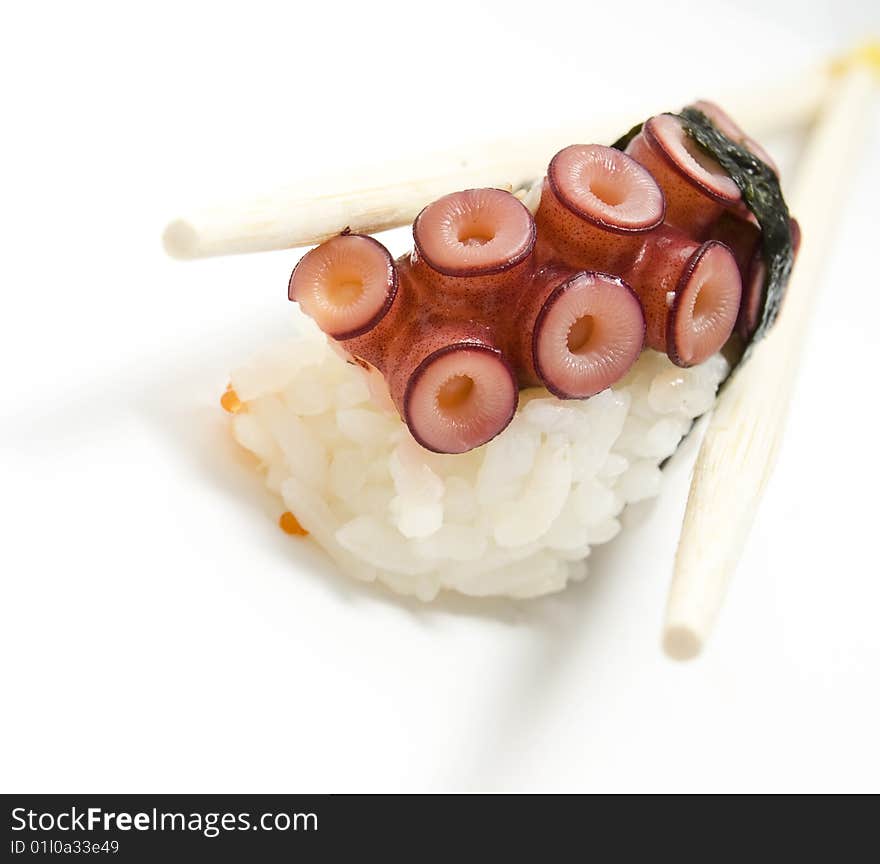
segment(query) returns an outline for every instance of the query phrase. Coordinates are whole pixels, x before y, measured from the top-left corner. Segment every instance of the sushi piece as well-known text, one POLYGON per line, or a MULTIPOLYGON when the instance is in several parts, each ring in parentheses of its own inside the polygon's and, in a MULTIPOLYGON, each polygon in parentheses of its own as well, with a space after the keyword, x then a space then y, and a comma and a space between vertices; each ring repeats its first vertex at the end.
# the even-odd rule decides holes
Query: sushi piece
POLYGON ((413 250, 395 259, 377 239, 344 231, 304 255, 287 285, 295 331, 290 339, 234 372, 224 400, 237 441, 258 458, 270 489, 283 499, 288 534, 311 535, 350 575, 428 600, 445 588, 472 595, 538 596, 584 576, 590 547, 615 537, 625 505, 658 494, 663 464, 699 415, 708 410, 731 367, 722 352, 736 330, 743 344, 771 324, 792 261, 777 227, 766 208, 751 216, 752 199, 735 165, 705 142, 707 129, 773 185, 777 169, 759 159, 763 152, 716 105, 700 103, 680 115, 655 116, 616 146, 574 145, 555 155, 535 193, 524 200, 501 189, 470 189, 445 196, 425 207, 413 224, 413 250))

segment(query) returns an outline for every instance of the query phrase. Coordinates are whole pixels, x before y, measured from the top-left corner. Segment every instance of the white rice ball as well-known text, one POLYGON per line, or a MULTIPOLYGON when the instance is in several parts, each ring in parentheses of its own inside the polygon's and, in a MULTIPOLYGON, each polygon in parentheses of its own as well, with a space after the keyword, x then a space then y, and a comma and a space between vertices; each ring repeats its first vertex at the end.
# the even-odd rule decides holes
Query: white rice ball
POLYGON ((657 352, 645 351, 625 380, 589 400, 560 400, 539 388, 523 391, 515 419, 499 437, 466 455, 439 455, 421 449, 387 401, 376 399, 361 367, 345 361, 310 320, 295 310, 296 335, 256 357, 230 377, 244 408, 231 421, 236 440, 259 459, 268 485, 341 568, 356 579, 381 581, 393 590, 429 601, 443 588, 477 596, 531 597, 563 589, 569 580, 584 579, 590 546, 610 541, 620 529, 619 515, 626 504, 655 496, 661 485, 660 463, 672 454, 695 418, 710 408, 728 366, 719 354, 697 367, 682 370, 657 352))

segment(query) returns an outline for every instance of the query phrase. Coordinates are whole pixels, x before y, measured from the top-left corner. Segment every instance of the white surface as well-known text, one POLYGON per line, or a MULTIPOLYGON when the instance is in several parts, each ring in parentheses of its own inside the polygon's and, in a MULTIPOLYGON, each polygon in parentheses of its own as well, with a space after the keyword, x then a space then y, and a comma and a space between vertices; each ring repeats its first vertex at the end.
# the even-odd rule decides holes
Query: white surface
MULTIPOLYGON (((628 34, 607 10, 560 11, 563 4, 498 4, 448 3, 421 19, 414 5, 319 4, 303 17, 286 4, 233 16, 211 6, 153 4, 138 17, 122 5, 18 6, 0 31, 0 74, 15 86, 4 98, 3 209, 0 471, 3 542, 1 780, 4 791, 594 790, 878 789, 880 633, 876 546, 877 412, 872 374, 880 303, 874 261, 880 142, 878 111, 831 257, 782 453, 707 655, 692 665, 674 665, 659 652, 660 623, 695 440, 678 454, 659 502, 631 513, 625 533, 594 559, 589 581, 543 601, 490 603, 448 599, 427 607, 339 577, 313 550, 275 528, 276 508, 227 438, 217 402, 229 368, 280 328, 293 252, 183 265, 163 259, 157 234, 181 204, 332 167, 336 158, 391 158, 415 147, 548 123, 561 112, 601 110, 643 85, 657 94, 658 110, 723 86, 741 67, 734 31, 720 27, 721 5, 673 3, 627 15, 628 34)), ((880 23, 870 4, 817 2, 785 5, 756 41, 749 73, 772 76, 880 23), (782 42, 767 60, 758 52, 773 34, 782 42)))

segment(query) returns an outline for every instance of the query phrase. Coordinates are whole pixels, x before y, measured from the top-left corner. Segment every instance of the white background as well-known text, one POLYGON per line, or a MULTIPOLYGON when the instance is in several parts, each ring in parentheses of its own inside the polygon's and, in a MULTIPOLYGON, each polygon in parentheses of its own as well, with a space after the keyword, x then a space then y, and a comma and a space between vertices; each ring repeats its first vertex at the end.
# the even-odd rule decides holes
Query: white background
POLYGON ((755 86, 837 50, 880 23, 872 2, 626 3, 499 2, 293 4, 17 4, 0 26, 0 79, 2 83, 0 313, 0 567, 2 571, 2 781, 4 791, 702 790, 863 790, 880 788, 880 568, 877 563, 878 459, 875 360, 880 299, 877 269, 880 115, 876 108, 829 259, 782 452, 715 636, 700 661, 676 666, 659 651, 659 627, 695 441, 678 453, 660 500, 632 512, 621 538, 595 556, 589 581, 540 601, 478 602, 449 597, 428 606, 345 580, 310 545, 284 536, 274 524, 279 509, 230 442, 217 401, 229 369, 283 328, 293 251, 183 264, 165 260, 158 240, 164 222, 184 207, 358 163, 432 150, 469 138, 510 136, 607 112, 641 94, 662 110, 747 80, 755 86))

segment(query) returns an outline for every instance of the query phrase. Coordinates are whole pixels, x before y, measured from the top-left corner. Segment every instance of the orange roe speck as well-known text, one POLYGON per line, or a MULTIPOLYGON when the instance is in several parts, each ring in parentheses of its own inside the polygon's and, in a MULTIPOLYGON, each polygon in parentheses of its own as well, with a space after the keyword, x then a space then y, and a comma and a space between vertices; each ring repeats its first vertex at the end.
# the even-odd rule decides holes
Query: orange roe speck
POLYGON ((220 404, 224 410, 231 414, 238 413, 243 407, 242 402, 233 388, 229 385, 221 397, 220 404))
POLYGON ((292 512, 286 511, 279 517, 279 525, 282 530, 289 535, 302 536, 307 536, 309 532, 303 528, 292 512))

